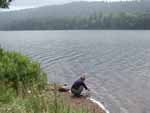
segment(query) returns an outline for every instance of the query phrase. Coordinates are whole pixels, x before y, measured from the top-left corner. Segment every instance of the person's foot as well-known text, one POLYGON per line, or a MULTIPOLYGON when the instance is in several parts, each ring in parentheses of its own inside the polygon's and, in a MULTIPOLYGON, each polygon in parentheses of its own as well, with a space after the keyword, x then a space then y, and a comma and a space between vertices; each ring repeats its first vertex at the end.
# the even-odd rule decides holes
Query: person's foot
POLYGON ((84 95, 79 95, 75 94, 77 95, 73 95, 73 97, 78 97, 79 98, 83 96, 84 95))

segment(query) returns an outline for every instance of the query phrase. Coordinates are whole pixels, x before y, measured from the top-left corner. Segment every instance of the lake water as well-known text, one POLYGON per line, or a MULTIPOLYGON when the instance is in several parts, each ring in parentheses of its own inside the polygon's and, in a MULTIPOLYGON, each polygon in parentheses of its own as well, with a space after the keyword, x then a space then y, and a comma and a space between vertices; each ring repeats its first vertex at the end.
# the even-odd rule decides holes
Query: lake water
POLYGON ((49 82, 66 83, 70 85, 79 77, 81 73, 87 73, 87 80, 86 82, 92 91, 92 96, 98 100, 104 103, 111 113, 150 113, 150 49, 150 31, 114 31, 108 30, 100 31, 96 30, 88 31, 81 31, 24 31, 4 32, 0 31, 0 43, 2 47, 9 50, 13 50, 18 51, 40 62, 42 67, 48 74, 49 82))

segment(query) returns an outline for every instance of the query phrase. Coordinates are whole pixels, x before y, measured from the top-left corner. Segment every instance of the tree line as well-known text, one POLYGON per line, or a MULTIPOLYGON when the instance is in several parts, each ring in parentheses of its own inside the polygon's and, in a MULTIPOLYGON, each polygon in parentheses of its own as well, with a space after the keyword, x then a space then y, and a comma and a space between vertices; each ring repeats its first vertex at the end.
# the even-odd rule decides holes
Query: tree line
POLYGON ((101 13, 95 13, 89 16, 85 17, 73 17, 67 18, 69 17, 59 18, 55 18, 47 20, 36 21, 29 20, 27 25, 26 23, 22 23, 23 26, 24 24, 24 28, 31 29, 150 29, 150 13, 147 12, 143 13, 131 13, 127 12, 113 13, 105 13, 99 12, 101 13))

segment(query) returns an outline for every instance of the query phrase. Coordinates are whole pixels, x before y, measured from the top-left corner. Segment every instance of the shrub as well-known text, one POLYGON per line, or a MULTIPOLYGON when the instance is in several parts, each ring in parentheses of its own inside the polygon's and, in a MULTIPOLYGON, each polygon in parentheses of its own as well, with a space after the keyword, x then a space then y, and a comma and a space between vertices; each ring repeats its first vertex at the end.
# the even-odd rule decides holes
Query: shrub
POLYGON ((2 84, 0 84, 0 103, 6 104, 7 103, 11 102, 12 101, 15 96, 16 98, 16 96, 15 92, 13 88, 9 88, 2 84))
POLYGON ((31 88, 35 87, 39 89, 45 88, 44 87, 47 82, 47 77, 45 73, 41 70, 40 65, 40 64, 36 62, 31 60, 27 57, 15 52, 11 52, 5 51, 2 49, 0 49, 0 82, 4 84, 9 87, 10 86, 16 90, 17 96, 20 92, 20 91, 24 93, 31 88))

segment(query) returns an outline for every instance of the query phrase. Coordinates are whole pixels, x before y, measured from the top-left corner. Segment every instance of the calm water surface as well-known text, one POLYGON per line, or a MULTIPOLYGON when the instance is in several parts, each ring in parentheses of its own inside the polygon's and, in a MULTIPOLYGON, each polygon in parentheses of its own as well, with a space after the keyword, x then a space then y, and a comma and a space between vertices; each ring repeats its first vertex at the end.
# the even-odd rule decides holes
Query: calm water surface
POLYGON ((111 113, 150 113, 150 31, 98 31, 94 30, 92 31, 32 31, 0 32, 0 43, 2 47, 9 50, 13 50, 18 51, 40 62, 42 67, 48 74, 49 83, 50 82, 67 83, 71 85, 73 81, 79 77, 81 73, 88 73, 86 82, 93 92, 92 96, 98 100, 104 102, 105 106, 109 109, 111 113))

